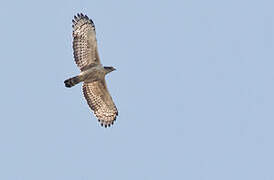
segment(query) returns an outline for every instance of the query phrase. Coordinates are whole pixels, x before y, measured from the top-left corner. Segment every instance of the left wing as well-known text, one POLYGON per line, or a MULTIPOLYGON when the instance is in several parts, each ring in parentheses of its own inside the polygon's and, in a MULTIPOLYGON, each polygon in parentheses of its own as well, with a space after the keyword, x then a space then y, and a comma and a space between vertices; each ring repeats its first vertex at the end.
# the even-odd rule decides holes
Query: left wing
POLYGON ((116 119, 118 115, 118 111, 108 91, 106 84, 105 79, 104 79, 100 81, 90 82, 91 83, 84 82, 83 87, 83 92, 85 99, 86 99, 89 106, 91 108, 101 124, 103 126, 107 127, 113 124, 116 119))

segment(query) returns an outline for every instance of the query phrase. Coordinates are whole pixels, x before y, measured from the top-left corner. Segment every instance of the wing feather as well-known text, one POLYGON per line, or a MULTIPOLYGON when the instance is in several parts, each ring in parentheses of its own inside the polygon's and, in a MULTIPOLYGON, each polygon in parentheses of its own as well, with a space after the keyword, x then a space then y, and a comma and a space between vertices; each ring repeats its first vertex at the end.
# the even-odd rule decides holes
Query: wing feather
POLYGON ((116 119, 118 115, 118 111, 109 93, 104 79, 101 81, 97 81, 89 83, 84 82, 83 87, 83 93, 86 100, 89 106, 94 112, 95 115, 98 119, 102 126, 108 127, 109 126, 113 124, 116 119))
POLYGON ((85 15, 81 14, 77 14, 77 16, 74 16, 73 25, 73 42, 74 58, 77 65, 80 69, 81 71, 83 70, 88 66, 100 64, 100 60, 98 54, 96 36, 94 22, 85 15))

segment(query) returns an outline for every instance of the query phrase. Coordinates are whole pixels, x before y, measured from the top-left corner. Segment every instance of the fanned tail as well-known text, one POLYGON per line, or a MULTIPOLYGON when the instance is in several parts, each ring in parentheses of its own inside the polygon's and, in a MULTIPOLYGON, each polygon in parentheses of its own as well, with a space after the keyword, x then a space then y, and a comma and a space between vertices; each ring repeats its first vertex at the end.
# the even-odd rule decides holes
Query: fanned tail
POLYGON ((79 83, 81 82, 81 78, 79 76, 75 76, 75 77, 70 78, 64 81, 66 87, 70 88, 70 87, 74 86, 79 83))

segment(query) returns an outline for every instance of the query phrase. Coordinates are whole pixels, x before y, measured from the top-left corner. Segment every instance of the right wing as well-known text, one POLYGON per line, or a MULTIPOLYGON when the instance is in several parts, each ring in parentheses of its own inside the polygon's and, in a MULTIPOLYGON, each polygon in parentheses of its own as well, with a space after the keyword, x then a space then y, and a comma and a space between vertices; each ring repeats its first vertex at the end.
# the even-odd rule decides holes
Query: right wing
POLYGON ((73 28, 73 42, 74 58, 77 65, 80 69, 81 71, 84 70, 89 67, 95 65, 100 64, 100 60, 98 55, 95 28, 93 21, 86 16, 81 13, 76 15, 78 16, 74 16, 74 20, 72 20, 73 24, 72 26, 73 28))

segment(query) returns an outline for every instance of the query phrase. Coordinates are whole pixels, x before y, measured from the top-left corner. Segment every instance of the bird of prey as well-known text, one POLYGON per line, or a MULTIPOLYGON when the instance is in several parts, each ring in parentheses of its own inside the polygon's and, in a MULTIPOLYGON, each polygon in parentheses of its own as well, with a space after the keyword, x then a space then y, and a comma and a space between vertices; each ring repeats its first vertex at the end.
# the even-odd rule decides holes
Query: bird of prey
POLYGON ((103 66, 102 65, 98 54, 95 27, 93 21, 87 17, 89 16, 81 14, 77 14, 72 21, 73 23, 73 42, 74 58, 77 65, 80 69, 80 74, 74 77, 68 79, 64 81, 65 86, 69 88, 81 82, 83 82, 82 90, 85 98, 89 106, 93 111, 99 122, 101 126, 108 127, 112 125, 116 119, 118 115, 118 111, 107 88, 105 79, 105 75, 117 69, 113 68, 115 67, 103 66))

